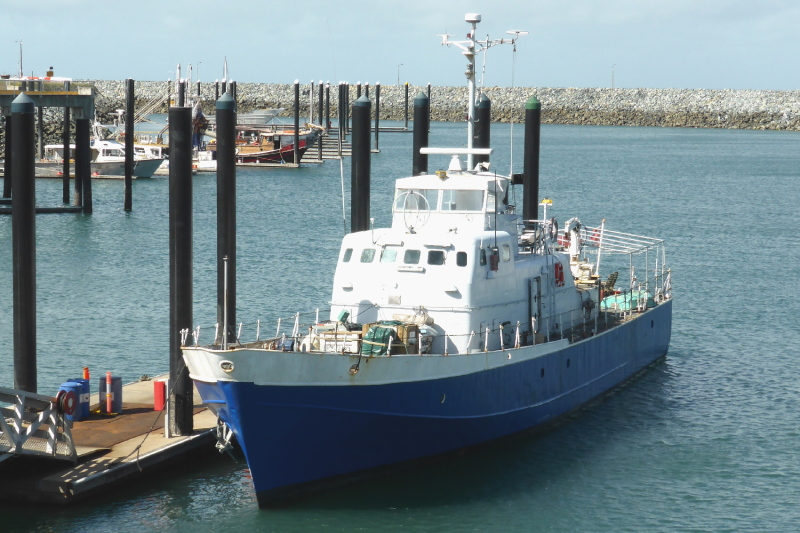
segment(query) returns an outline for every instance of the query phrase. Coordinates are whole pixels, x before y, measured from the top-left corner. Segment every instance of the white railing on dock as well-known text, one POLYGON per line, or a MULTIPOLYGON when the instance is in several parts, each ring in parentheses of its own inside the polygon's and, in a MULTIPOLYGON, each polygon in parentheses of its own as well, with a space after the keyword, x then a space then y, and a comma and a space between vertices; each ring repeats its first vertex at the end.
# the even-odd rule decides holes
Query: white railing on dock
POLYGON ((71 422, 59 411, 53 398, 33 393, 7 388, 0 388, 0 451, 0 458, 7 457, 1 454, 46 456, 76 462, 77 456, 71 433, 71 422))

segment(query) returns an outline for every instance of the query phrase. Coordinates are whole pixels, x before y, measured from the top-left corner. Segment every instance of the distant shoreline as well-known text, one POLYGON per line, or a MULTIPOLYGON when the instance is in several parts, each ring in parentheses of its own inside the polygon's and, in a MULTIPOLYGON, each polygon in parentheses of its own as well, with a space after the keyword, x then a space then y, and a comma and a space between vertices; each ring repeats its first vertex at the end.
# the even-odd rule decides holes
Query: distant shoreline
MULTIPOLYGON (((787 130, 800 130, 800 91, 668 89, 554 88, 516 88, 488 87, 483 90, 492 102, 492 122, 522 122, 525 103, 531 96, 535 96, 542 104, 542 122, 548 124, 565 124, 787 130)), ((292 116, 293 84, 237 83, 239 112, 260 108, 285 108, 284 116, 292 116)), ((435 121, 462 121, 465 115, 466 87, 433 87, 431 91, 431 119, 435 121)), ((124 81, 94 81, 98 91, 97 107, 100 112, 113 113, 124 106, 124 81)), ((404 120, 404 86, 384 85, 381 89, 381 120, 404 120)), ((136 82, 137 105, 167 92, 168 82, 136 82)), ((205 101, 205 113, 213 113, 214 83, 201 83, 201 95, 205 101)), ((420 92, 427 92, 427 86, 409 86, 409 119, 413 118, 413 99, 420 92)), ((337 117, 336 108, 338 85, 331 85, 331 118, 337 117)), ((301 117, 308 116, 309 96, 301 96, 301 117)), ((356 86, 350 85, 351 103, 355 100, 356 86)), ((301 84, 301 93, 309 90, 309 84, 301 84)), ((374 103, 375 87, 371 86, 370 96, 374 103)), ((195 94, 196 85, 190 89, 195 94)))

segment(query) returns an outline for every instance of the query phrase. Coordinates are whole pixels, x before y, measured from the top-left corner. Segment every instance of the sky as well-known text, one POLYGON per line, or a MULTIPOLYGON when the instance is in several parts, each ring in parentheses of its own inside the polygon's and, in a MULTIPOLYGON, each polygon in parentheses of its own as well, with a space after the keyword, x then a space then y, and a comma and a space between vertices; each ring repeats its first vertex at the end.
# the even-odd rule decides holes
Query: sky
POLYGON ((497 86, 657 88, 800 90, 800 0, 493 0, 484 2, 449 0, 373 0, 278 2, 271 1, 141 0, 134 1, 42 0, 35 2, 0 0, 3 35, 0 39, 0 74, 19 74, 20 40, 24 75, 43 76, 51 65, 57 76, 82 79, 161 81, 176 78, 176 65, 193 65, 193 79, 209 82, 223 78, 223 62, 227 57, 230 79, 240 82, 283 83, 318 81, 365 83, 459 86, 465 84, 465 60, 456 47, 442 47, 440 34, 447 33, 463 40, 470 26, 463 19, 468 12, 482 14, 477 33, 479 39, 501 39, 509 29, 530 32, 518 40, 515 53, 511 45, 496 46, 487 51, 483 86, 497 86))

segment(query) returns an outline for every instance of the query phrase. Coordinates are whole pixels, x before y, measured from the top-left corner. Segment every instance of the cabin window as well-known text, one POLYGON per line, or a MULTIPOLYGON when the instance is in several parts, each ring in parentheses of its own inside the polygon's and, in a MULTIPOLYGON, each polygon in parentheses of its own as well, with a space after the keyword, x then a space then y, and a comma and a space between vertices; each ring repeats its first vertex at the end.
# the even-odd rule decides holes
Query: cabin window
POLYGON ((420 259, 421 252, 418 250, 409 250, 411 249, 405 251, 404 256, 404 264, 418 264, 420 259))
POLYGON ((486 252, 484 248, 480 249, 480 265, 484 267, 487 263, 486 252))
POLYGON ((502 247, 502 260, 505 261, 509 261, 511 257, 510 246, 507 244, 503 244, 502 247))
POLYGON ((408 211, 406 210, 420 211, 437 210, 439 190, 433 189, 398 189, 396 192, 395 205, 394 203, 395 211, 408 211))
POLYGON ((457 252, 456 256, 456 260, 457 266, 462 267, 468 266, 467 265, 467 253, 465 252, 457 252))
POLYGON ((375 249, 371 248, 367 248, 362 251, 360 261, 362 263, 368 263, 372 262, 375 256, 375 249))
POLYGON ((428 250, 428 256, 427 263, 430 265, 443 265, 445 261, 445 256, 444 251, 440 250, 428 250))
POLYGON ((390 248, 386 248, 382 251, 380 261, 383 263, 393 263, 396 261, 397 253, 397 248, 392 247, 390 248))
POLYGON ((352 256, 353 249, 349 248, 345 250, 342 260, 343 264, 349 262, 352 256))
POLYGON ((483 211, 483 191, 479 190, 442 190, 442 200, 441 211, 483 211))

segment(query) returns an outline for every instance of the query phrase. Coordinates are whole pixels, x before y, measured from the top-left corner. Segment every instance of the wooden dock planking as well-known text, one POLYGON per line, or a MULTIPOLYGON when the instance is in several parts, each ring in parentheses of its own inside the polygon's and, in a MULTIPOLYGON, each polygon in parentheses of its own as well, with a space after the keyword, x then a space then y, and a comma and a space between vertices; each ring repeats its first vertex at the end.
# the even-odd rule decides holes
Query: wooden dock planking
MULTIPOLYGON (((89 419, 72 423, 72 433, 78 455, 78 463, 73 464, 44 457, 24 456, 0 463, 0 497, 9 501, 68 504, 108 490, 114 485, 124 481, 131 481, 149 472, 158 472, 163 465, 181 460, 205 446, 210 451, 215 440, 216 416, 201 404, 196 391, 194 398, 194 432, 192 436, 164 438, 164 412, 153 411, 153 381, 141 381, 123 386, 122 414, 108 416, 96 413, 94 408, 89 419)), ((99 403, 99 395, 94 393, 92 405, 96 407, 99 403)))

